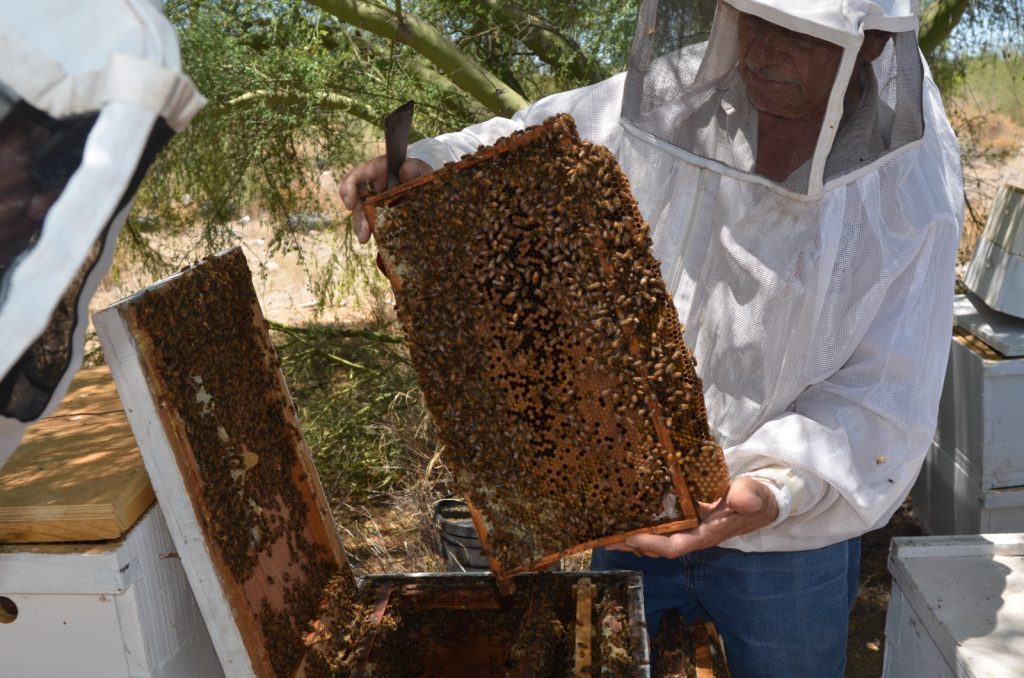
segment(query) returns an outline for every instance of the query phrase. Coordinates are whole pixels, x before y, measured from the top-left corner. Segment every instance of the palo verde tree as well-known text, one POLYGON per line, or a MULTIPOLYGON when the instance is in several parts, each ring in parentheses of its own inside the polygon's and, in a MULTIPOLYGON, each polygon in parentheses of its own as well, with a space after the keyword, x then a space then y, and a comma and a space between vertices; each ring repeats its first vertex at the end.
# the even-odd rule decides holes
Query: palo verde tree
MULTIPOLYGON (((230 234, 226 226, 254 202, 276 227, 279 243, 285 245, 296 215, 320 212, 317 178, 324 169, 340 170, 379 151, 379 118, 407 99, 417 100, 414 137, 455 129, 494 115, 506 116, 547 93, 595 82, 624 68, 639 1, 585 0, 572 3, 532 0, 173 0, 165 5, 181 41, 184 67, 211 102, 185 134, 178 136, 145 181, 125 234, 126 244, 145 245, 147 227, 174 229, 201 222, 207 250, 222 245, 230 234)), ((930 0, 923 10, 919 42, 938 72, 958 56, 994 46, 1019 47, 1023 0, 930 0)), ((152 249, 137 247, 142 256, 152 256, 152 249)))

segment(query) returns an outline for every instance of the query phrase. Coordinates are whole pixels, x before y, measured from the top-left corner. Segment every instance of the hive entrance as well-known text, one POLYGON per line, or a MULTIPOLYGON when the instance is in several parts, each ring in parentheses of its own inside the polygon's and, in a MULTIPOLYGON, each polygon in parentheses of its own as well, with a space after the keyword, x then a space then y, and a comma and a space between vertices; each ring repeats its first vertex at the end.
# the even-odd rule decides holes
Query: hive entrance
POLYGON ((427 403, 438 424, 458 486, 469 499, 496 573, 543 567, 567 552, 619 540, 636 531, 673 531, 696 526, 695 502, 719 498, 728 481, 723 458, 708 429, 699 379, 683 342, 678 318, 650 249, 650 237, 615 158, 606 148, 580 141, 571 118, 563 114, 431 174, 366 202, 427 403))

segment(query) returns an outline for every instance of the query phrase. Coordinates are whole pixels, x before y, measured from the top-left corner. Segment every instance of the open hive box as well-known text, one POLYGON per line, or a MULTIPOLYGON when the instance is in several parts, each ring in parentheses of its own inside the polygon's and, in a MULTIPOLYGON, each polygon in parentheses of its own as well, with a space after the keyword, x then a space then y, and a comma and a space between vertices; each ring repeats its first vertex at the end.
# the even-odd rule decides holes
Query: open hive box
POLYGON ((353 579, 299 426, 241 251, 237 248, 184 271, 95 315, 94 321, 172 537, 227 676, 289 676, 648 675, 648 652, 638 574, 632 573, 530 573, 515 577, 516 594, 502 597, 491 575, 398 575, 353 579))
POLYGON ((681 326, 651 251, 649 233, 614 157, 606 148, 579 140, 572 118, 562 115, 504 139, 434 173, 368 199, 367 206, 425 397, 448 449, 446 459, 468 501, 493 571, 503 576, 547 566, 567 554, 619 541, 637 532, 667 533, 695 527, 699 516, 694 502, 719 499, 729 482, 723 455, 709 433, 700 382, 682 338, 681 326))

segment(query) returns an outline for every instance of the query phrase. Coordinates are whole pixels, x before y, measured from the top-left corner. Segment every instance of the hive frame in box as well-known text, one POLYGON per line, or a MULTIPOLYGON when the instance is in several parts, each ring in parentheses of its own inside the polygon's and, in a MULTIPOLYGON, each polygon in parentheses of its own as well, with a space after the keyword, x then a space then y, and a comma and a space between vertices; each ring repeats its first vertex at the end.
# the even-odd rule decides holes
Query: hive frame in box
MULTIPOLYGON (((470 497, 466 497, 474 523, 491 563, 491 568, 502 581, 521 572, 542 569, 556 562, 562 557, 592 548, 620 542, 632 535, 645 533, 660 534, 676 532, 693 528, 698 524, 698 512, 677 461, 669 464, 672 484, 682 516, 676 520, 587 541, 542 557, 526 566, 504 570, 489 548, 489 534, 481 510, 470 497)), ((478 165, 536 139, 547 132, 544 126, 537 126, 511 137, 500 140, 493 146, 455 163, 450 164, 432 174, 423 176, 378 195, 371 196, 365 201, 367 217, 372 224, 379 224, 387 207, 407 199, 409 192, 478 165)), ((658 441, 670 454, 675 450, 658 401, 651 398, 646 402, 658 441)), ((606 275, 612 274, 611 254, 605 249, 599 254, 603 271, 606 275)), ((402 281, 394 272, 385 270, 398 298, 401 294, 402 281)), ((635 335, 627 347, 636 358, 637 342, 635 335)), ((386 248, 377 238, 386 262, 388 258, 386 248)))
MULTIPOLYGON (((181 287, 205 265, 241 266, 251 295, 252 327, 248 329, 264 351, 262 369, 275 386, 281 405, 280 416, 298 432, 297 416, 273 349, 241 250, 236 248, 164 280, 94 315, 93 319, 158 500, 168 520, 168 527, 227 677, 275 677, 258 619, 258 596, 286 605, 282 579, 257 581, 257 574, 298 571, 298 566, 282 559, 292 553, 286 542, 284 557, 271 541, 271 552, 261 554, 254 575, 240 584, 231 573, 220 546, 214 541, 209 528, 210 510, 202 498, 202 479, 184 423, 157 366, 153 337, 139 324, 137 306, 155 295, 185 294, 181 287)), ((340 539, 306 444, 298 434, 290 479, 307 506, 308 538, 313 540, 337 567, 346 567, 340 539)), ((187 322, 204 322, 200 314, 167 330, 182 333, 187 322)), ((196 310, 213 305, 216 299, 191 299, 196 310)), ((291 675, 303 675, 306 664, 305 658, 291 675)), ((287 514, 278 517, 283 524, 287 514)), ((221 346, 209 348, 220 352, 221 346)))
MULTIPOLYGON (((360 650, 361 662, 369 660, 382 622, 391 604, 404 596, 415 596, 421 593, 437 596, 437 607, 452 610, 494 609, 504 603, 497 595, 481 595, 481 591, 468 591, 468 588, 496 580, 491 573, 413 573, 399 575, 389 574, 367 575, 358 580, 359 591, 377 591, 371 611, 368 616, 368 623, 375 628, 363 638, 360 650)), ((543 577, 549 581, 562 581, 576 589, 579 585, 589 588, 576 592, 577 608, 577 658, 575 676, 591 675, 589 642, 598 634, 591 627, 593 612, 591 605, 594 593, 604 586, 609 586, 619 581, 625 585, 626 609, 630 616, 629 631, 633 659, 636 663, 635 678, 649 678, 651 668, 650 645, 646 630, 642 583, 640 573, 628 571, 607 571, 603 572, 579 572, 521 573, 514 576, 518 589, 528 588, 523 584, 530 578, 543 577), (588 643, 581 642, 585 635, 588 643)), ((354 675, 360 675, 366 666, 358 665, 352 669, 354 675)), ((524 666, 520 670, 531 668, 524 666)))

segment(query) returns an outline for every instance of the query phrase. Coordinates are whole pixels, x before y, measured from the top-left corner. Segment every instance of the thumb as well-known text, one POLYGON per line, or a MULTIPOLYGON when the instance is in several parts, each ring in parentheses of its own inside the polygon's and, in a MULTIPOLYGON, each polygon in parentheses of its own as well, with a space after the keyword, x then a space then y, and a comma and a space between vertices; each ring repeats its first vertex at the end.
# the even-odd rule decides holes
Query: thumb
POLYGON ((770 491, 758 480, 747 477, 742 477, 735 480, 729 489, 726 499, 726 508, 736 513, 754 513, 759 511, 764 507, 766 499, 765 494, 770 491))

